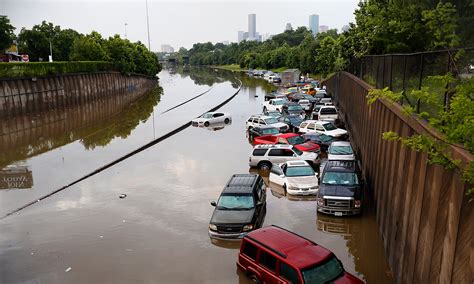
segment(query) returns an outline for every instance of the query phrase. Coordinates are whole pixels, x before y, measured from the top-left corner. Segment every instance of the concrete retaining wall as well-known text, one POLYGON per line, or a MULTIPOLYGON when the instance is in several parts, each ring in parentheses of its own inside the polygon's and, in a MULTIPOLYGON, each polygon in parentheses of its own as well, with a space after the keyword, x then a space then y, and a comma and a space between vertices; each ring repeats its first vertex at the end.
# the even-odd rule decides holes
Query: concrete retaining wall
POLYGON ((145 76, 137 75, 126 76, 118 72, 101 72, 98 73, 68 74, 48 77, 28 78, 0 79, 0 117, 9 117, 17 115, 51 110, 63 107, 80 105, 85 103, 112 96, 119 97, 125 94, 132 94, 137 97, 142 95, 152 88, 156 86, 157 82, 145 76))

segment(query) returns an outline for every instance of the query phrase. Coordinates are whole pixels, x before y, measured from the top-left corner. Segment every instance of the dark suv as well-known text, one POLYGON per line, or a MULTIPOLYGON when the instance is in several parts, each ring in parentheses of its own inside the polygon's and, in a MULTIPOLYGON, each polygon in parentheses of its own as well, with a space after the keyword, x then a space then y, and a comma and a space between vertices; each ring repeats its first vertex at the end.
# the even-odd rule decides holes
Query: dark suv
POLYGON ((324 167, 320 181, 320 188, 317 197, 317 211, 328 214, 338 216, 359 214, 361 211, 363 196, 363 185, 361 173, 359 169, 357 161, 328 161, 324 167))
POLYGON ((212 201, 211 205, 216 207, 209 224, 209 234, 211 238, 224 239, 239 239, 244 237, 249 231, 261 227, 264 221, 266 210, 266 187, 264 181, 259 175, 247 174, 234 174, 224 188, 217 202, 212 201))

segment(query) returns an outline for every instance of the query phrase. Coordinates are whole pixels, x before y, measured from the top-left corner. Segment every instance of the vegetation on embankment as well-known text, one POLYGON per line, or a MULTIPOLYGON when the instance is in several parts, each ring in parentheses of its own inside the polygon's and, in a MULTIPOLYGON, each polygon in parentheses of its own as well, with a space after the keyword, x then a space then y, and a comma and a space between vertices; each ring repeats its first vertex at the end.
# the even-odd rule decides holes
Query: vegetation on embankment
MULTIPOLYGON (((0 29, 0 39, 6 39, 2 46, 12 44, 15 39, 18 43, 19 54, 28 54, 30 62, 36 62, 47 61, 50 54, 50 44, 51 42, 53 61, 60 61, 60 65, 44 65, 41 68, 31 64, 27 64, 25 68, 30 68, 34 69, 30 73, 36 74, 38 69, 43 69, 40 73, 45 71, 49 74, 47 70, 54 72, 78 68, 78 65, 85 72, 90 69, 92 73, 97 67, 92 66, 103 63, 90 63, 91 61, 98 62, 105 61, 113 65, 113 69, 125 73, 137 73, 155 77, 154 76, 161 71, 161 66, 155 53, 149 51, 143 43, 139 42, 132 42, 127 39, 123 39, 116 35, 107 39, 102 37, 102 35, 94 31, 89 34, 83 34, 71 29, 61 29, 61 27, 45 21, 38 25, 33 26, 31 29, 22 28, 18 36, 12 34, 13 27, 6 16, 0 17, 0 27, 8 27, 4 30, 0 29), (72 63, 67 65, 65 62, 82 62, 87 61, 87 63, 81 64, 72 63)), ((5 77, 9 77, 8 73, 5 77)))
POLYGON ((278 34, 263 42, 244 41, 228 45, 207 43, 197 43, 189 50, 181 48, 176 57, 188 56, 191 65, 238 65, 243 69, 264 69, 269 70, 285 66, 289 68, 299 68, 303 74, 309 73, 326 75, 333 72, 345 69, 352 59, 371 54, 402 53, 435 50, 454 47, 461 45, 469 46, 474 44, 474 29, 465 28, 473 21, 474 7, 469 1, 430 1, 426 0, 412 1, 400 1, 373 0, 369 1, 360 1, 358 9, 354 12, 355 16, 355 23, 351 23, 347 31, 340 33, 334 30, 319 34, 315 37, 304 26, 278 34))
POLYGON ((27 64, 23 63, 0 63, 0 78, 5 77, 11 78, 18 77, 38 77, 43 76, 76 73, 84 73, 110 71, 118 71, 111 62, 97 61, 82 61, 80 62, 32 62, 27 64))

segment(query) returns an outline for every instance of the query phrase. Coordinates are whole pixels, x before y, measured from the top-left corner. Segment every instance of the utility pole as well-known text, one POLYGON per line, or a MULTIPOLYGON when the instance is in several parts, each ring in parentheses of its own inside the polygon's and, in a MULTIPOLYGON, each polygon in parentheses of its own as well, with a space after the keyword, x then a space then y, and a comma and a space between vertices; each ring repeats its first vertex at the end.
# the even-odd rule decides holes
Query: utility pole
POLYGON ((49 39, 50 51, 49 62, 53 62, 52 46, 52 39, 50 35, 49 39))
POLYGON ((150 44, 150 35, 149 22, 148 7, 148 0, 146 0, 146 15, 147 23, 148 39, 148 47, 149 51, 151 51, 150 44))
POLYGON ((128 23, 123 24, 125 25, 125 39, 127 39, 127 27, 128 23))

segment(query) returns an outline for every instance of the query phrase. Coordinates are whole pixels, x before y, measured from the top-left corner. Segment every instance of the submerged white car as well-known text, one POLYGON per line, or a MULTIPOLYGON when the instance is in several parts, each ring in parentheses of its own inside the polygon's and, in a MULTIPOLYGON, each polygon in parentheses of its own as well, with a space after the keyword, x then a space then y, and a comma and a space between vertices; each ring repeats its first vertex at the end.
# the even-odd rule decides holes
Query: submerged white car
POLYGON ((311 120, 305 120, 307 121, 302 122, 299 127, 299 132, 304 134, 314 132, 327 135, 339 140, 342 140, 347 138, 348 137, 348 133, 346 130, 338 128, 332 123, 327 121, 311 120))
POLYGON ((195 126, 203 126, 207 127, 212 124, 221 123, 227 124, 231 123, 232 119, 230 115, 230 114, 219 112, 208 112, 193 120, 192 121, 192 125, 195 126))
POLYGON ((313 195, 317 194, 319 187, 318 180, 318 176, 310 165, 305 161, 288 161, 281 164, 273 164, 269 177, 270 182, 272 182, 283 187, 287 194, 294 195, 313 195))
POLYGON ((355 156, 351 145, 350 142, 344 141, 335 141, 333 142, 332 142, 328 150, 328 160, 355 160, 355 156))

